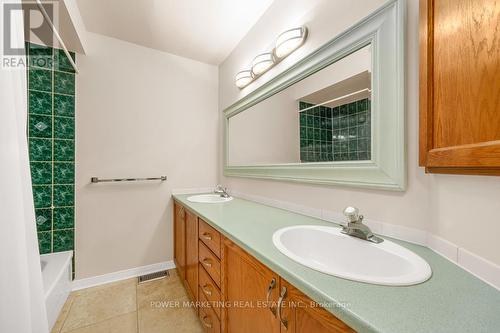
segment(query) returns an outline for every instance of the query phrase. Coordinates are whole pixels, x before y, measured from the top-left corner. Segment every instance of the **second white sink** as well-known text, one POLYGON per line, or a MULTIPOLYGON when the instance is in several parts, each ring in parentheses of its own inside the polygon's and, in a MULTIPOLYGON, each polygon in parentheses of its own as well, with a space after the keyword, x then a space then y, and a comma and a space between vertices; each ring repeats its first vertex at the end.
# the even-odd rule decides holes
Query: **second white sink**
POLYGON ((234 198, 233 197, 229 197, 227 198, 223 197, 218 194, 203 194, 199 195, 196 195, 188 197, 187 200, 191 202, 200 203, 222 203, 230 201, 234 198))
POLYGON ((379 244, 355 238, 341 233, 339 228, 322 226, 303 225, 283 228, 275 232, 273 236, 273 244, 284 254, 300 264, 324 273, 356 281, 382 285, 403 286, 416 284, 426 281, 431 275, 431 269, 427 262, 411 251, 397 244, 387 240, 379 244))

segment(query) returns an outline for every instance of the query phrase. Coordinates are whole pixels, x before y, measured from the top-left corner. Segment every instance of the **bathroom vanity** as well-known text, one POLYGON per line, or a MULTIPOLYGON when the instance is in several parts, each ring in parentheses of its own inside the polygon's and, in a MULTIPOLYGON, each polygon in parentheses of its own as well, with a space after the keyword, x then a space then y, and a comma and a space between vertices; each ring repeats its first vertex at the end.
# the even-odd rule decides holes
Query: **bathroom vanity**
POLYGON ((224 236, 190 209, 179 202, 174 203, 175 219, 174 225, 175 233, 175 261, 179 275, 183 278, 186 289, 192 300, 200 302, 197 310, 201 321, 207 332, 355 332, 352 328, 327 311, 295 287, 236 244, 229 238, 224 236))
POLYGON ((500 306, 500 292, 425 247, 392 239, 396 243, 415 253, 430 264, 433 274, 430 279, 422 283, 410 286, 386 286, 357 282, 322 273, 297 263, 281 253, 273 244, 273 234, 281 228, 300 225, 337 226, 329 222, 237 198, 228 202, 215 204, 190 202, 187 195, 174 195, 174 207, 175 261, 177 269, 192 300, 201 302, 197 309, 199 317, 207 332, 373 332, 395 333, 408 332, 444 332, 465 331, 492 332, 500 330, 500 321, 497 310, 500 306))

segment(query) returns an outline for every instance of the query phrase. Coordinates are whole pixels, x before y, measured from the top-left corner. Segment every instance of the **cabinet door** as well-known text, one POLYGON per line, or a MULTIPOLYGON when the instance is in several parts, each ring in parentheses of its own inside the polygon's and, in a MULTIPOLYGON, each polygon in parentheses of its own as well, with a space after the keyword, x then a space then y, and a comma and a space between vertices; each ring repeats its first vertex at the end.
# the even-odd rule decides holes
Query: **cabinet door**
POLYGON ((276 302, 278 293, 277 289, 279 281, 278 276, 271 271, 229 240, 224 238, 223 242, 222 261, 222 290, 224 301, 227 306, 223 310, 223 331, 226 333, 254 333, 258 332, 273 333, 277 333, 280 331, 279 322, 276 317, 276 308, 272 301, 276 302), (271 301, 268 305, 267 300, 271 301))
POLYGON ((278 304, 278 316, 281 326, 281 332, 294 333, 350 333, 355 331, 316 303, 285 280, 281 278, 280 285, 280 298, 278 304))
POLYGON ((426 172, 445 173, 500 175, 500 49, 499 34, 500 0, 420 0, 420 165, 426 167, 426 172))
POLYGON ((192 299, 196 301, 198 299, 197 295, 198 291, 198 220, 197 216, 190 211, 186 210, 185 218, 186 232, 186 267, 185 271, 186 271, 185 279, 188 291, 192 299))
POLYGON ((174 202, 174 259, 178 273, 183 281, 185 277, 185 222, 185 211, 184 207, 174 202))

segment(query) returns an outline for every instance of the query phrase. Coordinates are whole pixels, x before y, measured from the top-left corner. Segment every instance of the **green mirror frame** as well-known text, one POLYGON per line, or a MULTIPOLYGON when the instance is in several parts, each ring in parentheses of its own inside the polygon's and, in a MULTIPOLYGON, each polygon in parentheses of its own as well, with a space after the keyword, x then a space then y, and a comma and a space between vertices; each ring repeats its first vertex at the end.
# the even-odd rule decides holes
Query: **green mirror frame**
POLYGON ((405 43, 406 21, 406 0, 392 0, 303 59, 247 95, 224 110, 224 175, 230 177, 239 177, 267 179, 328 185, 335 185, 401 191, 406 190, 406 177, 405 92, 405 43), (349 161, 310 163, 301 163, 233 166, 228 164, 228 127, 230 118, 300 81, 369 44, 372 46, 372 147, 371 160, 363 161, 349 161))

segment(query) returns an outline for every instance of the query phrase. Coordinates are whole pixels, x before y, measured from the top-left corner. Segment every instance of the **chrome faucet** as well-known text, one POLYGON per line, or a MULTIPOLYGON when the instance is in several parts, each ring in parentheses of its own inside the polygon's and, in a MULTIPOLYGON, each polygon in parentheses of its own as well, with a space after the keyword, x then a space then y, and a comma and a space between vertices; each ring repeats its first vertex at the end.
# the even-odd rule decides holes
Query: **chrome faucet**
POLYGON ((343 212, 346 217, 347 221, 347 225, 343 225, 341 232, 347 235, 369 241, 377 244, 383 242, 383 239, 374 235, 371 231, 369 227, 362 223, 363 215, 360 215, 358 209, 354 207, 346 207, 343 212))
POLYGON ((216 185, 216 187, 214 191, 215 194, 219 194, 221 197, 225 198, 229 198, 230 196, 227 191, 227 188, 226 188, 219 184, 220 185, 216 185))

